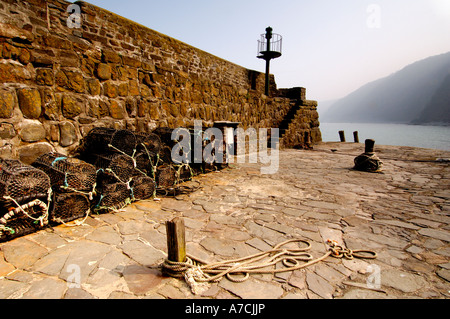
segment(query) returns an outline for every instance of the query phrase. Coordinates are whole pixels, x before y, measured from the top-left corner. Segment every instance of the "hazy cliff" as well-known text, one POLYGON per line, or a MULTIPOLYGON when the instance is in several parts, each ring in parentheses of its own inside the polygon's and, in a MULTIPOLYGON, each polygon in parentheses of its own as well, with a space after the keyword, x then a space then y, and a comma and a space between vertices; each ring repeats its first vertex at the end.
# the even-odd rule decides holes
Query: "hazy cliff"
POLYGON ((427 58, 409 65, 387 77, 368 83, 345 97, 335 102, 321 117, 321 121, 328 122, 363 122, 376 123, 380 122, 391 123, 450 123, 450 52, 427 58))

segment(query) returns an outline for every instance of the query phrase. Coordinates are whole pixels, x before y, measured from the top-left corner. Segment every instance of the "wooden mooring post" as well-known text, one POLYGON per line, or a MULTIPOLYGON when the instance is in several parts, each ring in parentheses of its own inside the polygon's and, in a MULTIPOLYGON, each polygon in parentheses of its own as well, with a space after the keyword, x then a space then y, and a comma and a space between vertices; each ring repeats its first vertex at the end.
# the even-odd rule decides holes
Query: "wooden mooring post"
MULTIPOLYGON (((185 226, 184 221, 181 217, 176 217, 170 221, 166 222, 167 245, 168 251, 168 260, 172 262, 186 262, 186 253, 185 230, 185 226)), ((171 276, 175 276, 178 274, 172 273, 168 269, 164 269, 164 274, 171 276)))
POLYGON ((345 133, 342 129, 340 132, 339 130, 340 142, 346 142, 345 137, 345 133))
POLYGON ((365 142, 365 153, 370 153, 368 154, 374 153, 374 150, 375 140, 371 139, 366 139, 365 142))
POLYGON ((354 131, 353 133, 354 141, 355 143, 359 143, 359 140, 358 131, 354 131))

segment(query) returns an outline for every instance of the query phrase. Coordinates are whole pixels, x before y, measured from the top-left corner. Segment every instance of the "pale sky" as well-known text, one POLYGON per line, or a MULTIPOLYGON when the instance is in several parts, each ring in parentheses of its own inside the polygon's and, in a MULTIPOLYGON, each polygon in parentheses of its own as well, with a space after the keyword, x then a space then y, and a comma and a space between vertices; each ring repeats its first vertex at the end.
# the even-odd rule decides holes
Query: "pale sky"
POLYGON ((256 58, 257 41, 267 26, 272 26, 273 32, 283 35, 283 56, 271 62, 271 73, 275 75, 278 88, 284 88, 300 86, 306 87, 308 99, 323 101, 341 98, 368 82, 387 76, 416 61, 450 51, 450 0, 257 0, 89 0, 88 2, 113 12, 162 33, 249 69, 265 72, 265 61, 256 58))

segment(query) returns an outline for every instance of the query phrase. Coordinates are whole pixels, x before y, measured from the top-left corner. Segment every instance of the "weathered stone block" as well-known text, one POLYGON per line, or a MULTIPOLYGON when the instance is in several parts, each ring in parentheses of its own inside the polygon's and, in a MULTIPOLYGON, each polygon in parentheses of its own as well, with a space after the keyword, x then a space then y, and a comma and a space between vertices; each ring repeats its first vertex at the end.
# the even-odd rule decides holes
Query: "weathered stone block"
POLYGON ((56 102, 53 92, 50 88, 46 88, 42 90, 41 89, 42 101, 42 106, 44 114, 44 115, 47 119, 54 120, 58 120, 60 114, 60 110, 57 103, 56 102))
POLYGON ((12 38, 18 38, 22 40, 30 42, 30 43, 34 41, 35 37, 32 33, 23 29, 24 28, 19 28, 13 25, 4 23, 0 23, 0 35, 1 37, 12 38))
POLYGON ((110 115, 109 108, 109 103, 106 101, 100 100, 102 101, 99 101, 98 107, 97 111, 98 117, 105 117, 110 115))
POLYGON ((25 146, 19 148, 18 151, 20 161, 24 163, 29 165, 33 163, 38 157, 46 153, 54 151, 52 146, 49 144, 45 142, 41 142, 39 143, 35 143, 25 146))
POLYGON ((106 49, 102 51, 102 61, 104 62, 121 63, 121 57, 116 52, 106 49))
POLYGON ((11 60, 7 60, 0 64, 0 83, 23 83, 32 78, 30 71, 19 63, 11 60))
POLYGON ((60 144, 62 147, 66 147, 74 144, 78 140, 75 125, 70 122, 66 121, 59 124, 60 134, 60 144))
POLYGON ((69 95, 65 94, 62 99, 62 112, 64 117, 70 119, 71 119, 77 116, 82 113, 82 109, 81 104, 77 99, 69 95))
POLYGON ((40 85, 45 85, 50 86, 54 85, 54 78, 53 69, 47 68, 40 68, 36 69, 36 83, 40 85))
POLYGON ((109 112, 111 117, 115 119, 124 119, 125 117, 125 111, 122 103, 115 100, 112 100, 110 103, 109 112))
POLYGON ((90 57, 86 57, 81 60, 81 71, 89 76, 95 76, 95 68, 97 61, 90 57))
POLYGON ((155 72, 155 68, 154 64, 146 62, 142 62, 142 69, 145 69, 143 70, 148 71, 155 72))
POLYGON ((149 110, 150 118, 154 120, 159 120, 160 118, 160 102, 151 102, 149 110))
POLYGON ((140 95, 139 86, 137 81, 135 80, 130 80, 129 83, 129 95, 134 96, 140 95))
POLYGON ((96 120, 96 119, 89 117, 81 116, 78 118, 78 122, 81 124, 91 124, 95 122, 96 120))
POLYGON ((28 49, 22 48, 20 50, 19 60, 22 64, 26 65, 27 64, 31 61, 31 53, 28 49))
POLYGON ((25 117, 31 119, 36 119, 40 117, 42 109, 41 106, 41 97, 38 90, 29 88, 17 89, 17 95, 20 109, 25 117))
POLYGON ((20 132, 19 134, 22 141, 29 142, 36 142, 45 139, 46 135, 46 131, 43 125, 39 121, 35 120, 24 120, 20 125, 20 132))
POLYGON ((101 88, 100 81, 97 79, 88 79, 87 81, 86 79, 86 84, 88 92, 91 95, 100 95, 101 93, 101 88))
POLYGON ((141 85, 140 87, 141 97, 146 98, 151 96, 151 91, 149 87, 145 85, 141 85))
POLYGON ((134 117, 136 116, 136 112, 138 101, 137 99, 133 98, 127 98, 125 104, 126 110, 128 114, 129 117, 134 117))
POLYGON ((51 124, 49 129, 50 137, 50 141, 54 142, 58 142, 59 140, 59 125, 57 124, 51 124))
POLYGON ((103 80, 107 80, 111 79, 111 68, 109 64, 101 63, 97 66, 97 75, 99 79, 103 80))
POLYGON ((72 90, 78 93, 84 93, 85 89, 85 84, 83 76, 81 72, 68 70, 60 70, 56 75, 56 84, 61 87, 64 88, 72 90))
POLYGON ((71 67, 78 68, 80 64, 80 59, 76 53, 72 51, 65 50, 61 50, 59 53, 59 61, 62 67, 71 67))
POLYGON ((112 81, 108 81, 104 83, 103 84, 103 95, 110 97, 110 98, 114 98, 118 96, 118 90, 117 85, 111 82, 112 81))
POLYGON ((138 108, 138 112, 137 113, 138 117, 145 117, 147 114, 150 107, 149 102, 145 100, 139 100, 138 108))
POLYGON ((123 64, 126 65, 130 66, 134 68, 140 68, 141 66, 141 61, 135 58, 127 56, 122 56, 123 64))
POLYGON ((4 90, 0 90, 0 118, 11 118, 13 115, 13 113, 15 105, 15 95, 12 91, 4 90))
POLYGON ((179 115, 179 111, 177 105, 173 104, 172 102, 167 100, 163 100, 161 103, 162 108, 165 112, 167 115, 171 115, 175 117, 179 115))
POLYGON ((70 41, 66 39, 50 34, 47 34, 42 37, 42 41, 44 45, 44 46, 59 49, 70 50, 72 49, 72 45, 70 41))
POLYGON ((128 83, 121 83, 120 85, 119 83, 118 90, 118 95, 124 97, 128 95, 128 83))
POLYGON ((2 122, 4 123, 0 123, 0 139, 10 139, 14 137, 16 135, 14 125, 10 123, 2 122))

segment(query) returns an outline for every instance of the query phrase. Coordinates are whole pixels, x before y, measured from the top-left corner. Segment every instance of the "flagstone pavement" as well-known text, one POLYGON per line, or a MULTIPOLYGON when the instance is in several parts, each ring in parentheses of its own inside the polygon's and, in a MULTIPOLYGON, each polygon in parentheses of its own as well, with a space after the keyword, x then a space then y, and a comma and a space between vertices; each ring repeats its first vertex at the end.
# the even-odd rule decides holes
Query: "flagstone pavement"
POLYGON ((450 298, 450 163, 450 152, 415 148, 376 145, 375 151, 383 162, 383 174, 352 171, 354 157, 363 152, 364 145, 351 143, 321 143, 312 150, 281 150, 278 173, 270 175, 260 174, 261 163, 232 164, 224 170, 194 177, 201 187, 193 193, 155 200, 136 202, 117 212, 90 216, 83 225, 71 227, 60 225, 0 244, 0 299, 33 298, 245 298, 450 298), (160 265, 166 256, 165 222, 177 216, 184 218, 188 253, 205 260, 216 261, 245 256, 269 249, 276 244, 291 238, 303 238, 311 243, 311 254, 317 258, 327 251, 326 239, 333 239, 352 249, 372 249, 379 256, 373 260, 328 258, 305 269, 276 274, 254 274, 244 283, 234 283, 225 278, 199 295, 194 295, 184 280, 162 276, 160 265))

